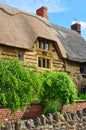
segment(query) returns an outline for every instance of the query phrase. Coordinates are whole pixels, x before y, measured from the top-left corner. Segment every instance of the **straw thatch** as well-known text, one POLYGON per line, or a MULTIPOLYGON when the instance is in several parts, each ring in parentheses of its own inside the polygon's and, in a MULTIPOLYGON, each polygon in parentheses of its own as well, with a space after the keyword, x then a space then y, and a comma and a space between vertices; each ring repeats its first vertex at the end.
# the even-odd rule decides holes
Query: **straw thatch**
POLYGON ((8 6, 4 4, 0 3, 0 40, 0 44, 10 46, 26 49, 30 49, 33 45, 37 38, 40 37, 51 40, 55 46, 56 49, 63 58, 67 58, 70 60, 80 62, 86 62, 86 42, 77 32, 70 30, 72 29, 68 29, 55 25, 51 24, 44 18, 31 14, 15 8, 8 6))
POLYGON ((27 13, 17 9, 0 3, 0 30, 1 28, 0 35, 0 42, 1 44, 16 47, 26 49, 30 49, 33 45, 35 41, 38 37, 42 37, 43 38, 48 39, 54 42, 55 45, 57 50, 59 49, 61 56, 66 57, 66 52, 63 46, 60 42, 58 38, 55 36, 56 32, 48 22, 46 19, 38 17, 38 16, 27 13))
POLYGON ((66 28, 55 25, 52 25, 57 32, 57 36, 60 40, 60 41, 66 50, 67 52, 68 57, 66 57, 70 60, 78 62, 86 62, 86 41, 76 32, 70 29, 66 29, 66 28))

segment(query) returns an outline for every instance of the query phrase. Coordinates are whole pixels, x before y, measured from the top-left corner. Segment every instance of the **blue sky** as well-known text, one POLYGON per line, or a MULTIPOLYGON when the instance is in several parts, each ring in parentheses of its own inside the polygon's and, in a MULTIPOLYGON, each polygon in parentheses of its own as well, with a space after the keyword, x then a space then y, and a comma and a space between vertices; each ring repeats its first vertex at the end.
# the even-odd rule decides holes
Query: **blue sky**
POLYGON ((85 15, 86 11, 86 0, 0 0, 0 2, 7 4, 20 9, 24 10, 28 12, 35 13, 35 11, 36 9, 41 7, 42 6, 46 6, 48 9, 49 22, 62 26, 68 28, 70 28, 70 25, 76 21, 78 21, 81 25, 81 34, 86 40, 86 13, 85 15))

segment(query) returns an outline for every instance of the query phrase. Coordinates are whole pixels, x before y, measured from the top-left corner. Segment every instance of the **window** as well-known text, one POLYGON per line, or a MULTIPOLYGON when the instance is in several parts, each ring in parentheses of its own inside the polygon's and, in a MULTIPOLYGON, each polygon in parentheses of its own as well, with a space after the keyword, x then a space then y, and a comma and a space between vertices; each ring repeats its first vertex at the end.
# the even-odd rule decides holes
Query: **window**
POLYGON ((49 44, 50 43, 46 42, 45 50, 49 50, 49 44))
POLYGON ((80 67, 80 73, 81 73, 83 78, 86 78, 86 64, 81 64, 80 67))
POLYGON ((20 52, 18 52, 18 58, 19 60, 23 60, 23 54, 20 52))
POLYGON ((41 49, 48 51, 49 49, 49 42, 45 40, 40 40, 39 38, 38 43, 38 48, 41 49))
POLYGON ((52 43, 50 43, 50 41, 46 39, 41 38, 43 39, 39 38, 37 44, 37 48, 38 62, 38 67, 47 68, 51 68, 51 59, 50 61, 52 53, 53 52, 50 53, 52 45, 52 43))
POLYGON ((41 61, 42 63, 40 56, 38 59, 38 66, 41 67, 41 61))
POLYGON ((50 60, 48 58, 46 61, 46 68, 50 68, 50 60))
POLYGON ((43 58, 42 61, 43 61, 42 65, 43 63, 43 68, 46 68, 46 59, 43 58))
POLYGON ((81 87, 81 92, 82 94, 86 94, 86 86, 84 85, 82 86, 81 87))
POLYGON ((50 68, 50 59, 42 58, 43 57, 38 57, 38 67, 49 68, 50 68))
POLYGON ((82 74, 86 74, 86 64, 81 64, 80 67, 80 71, 82 74))
POLYGON ((42 47, 40 48, 45 49, 45 42, 43 40, 42 43, 41 41, 42 47))
POLYGON ((41 48, 41 42, 42 41, 38 40, 38 48, 41 48))

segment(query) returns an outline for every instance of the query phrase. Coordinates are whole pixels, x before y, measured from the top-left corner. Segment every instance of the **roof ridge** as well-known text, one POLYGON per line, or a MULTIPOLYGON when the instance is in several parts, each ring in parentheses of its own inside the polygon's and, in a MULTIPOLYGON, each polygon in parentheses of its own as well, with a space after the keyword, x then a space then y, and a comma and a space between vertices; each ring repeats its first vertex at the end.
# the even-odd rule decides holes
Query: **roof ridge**
POLYGON ((0 2, 0 9, 1 9, 8 14, 13 15, 17 15, 15 14, 21 13, 34 17, 40 20, 49 26, 53 26, 48 22, 48 20, 40 16, 38 16, 35 14, 29 13, 31 12, 24 11, 20 9, 16 8, 6 4, 4 4, 0 2))

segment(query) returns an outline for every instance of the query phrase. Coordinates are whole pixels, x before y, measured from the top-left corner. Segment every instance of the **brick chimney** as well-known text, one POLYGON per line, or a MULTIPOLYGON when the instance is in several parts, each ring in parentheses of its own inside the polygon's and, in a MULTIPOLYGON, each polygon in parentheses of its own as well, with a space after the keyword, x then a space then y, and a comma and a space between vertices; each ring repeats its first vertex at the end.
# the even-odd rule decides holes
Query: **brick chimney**
POLYGON ((42 7, 36 10, 36 14, 43 17, 48 20, 47 9, 47 7, 43 6, 42 7))
POLYGON ((76 23, 75 23, 71 25, 71 29, 74 30, 80 34, 81 34, 81 26, 78 22, 76 23))

